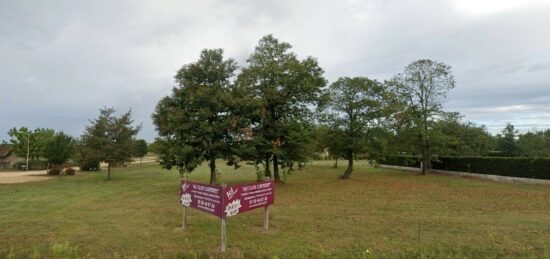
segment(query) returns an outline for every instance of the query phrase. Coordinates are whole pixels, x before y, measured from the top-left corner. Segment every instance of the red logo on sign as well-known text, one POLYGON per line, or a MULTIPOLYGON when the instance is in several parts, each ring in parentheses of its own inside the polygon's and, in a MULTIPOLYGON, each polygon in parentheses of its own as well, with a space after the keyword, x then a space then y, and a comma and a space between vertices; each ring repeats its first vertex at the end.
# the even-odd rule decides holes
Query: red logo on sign
POLYGON ((230 201, 231 200, 233 196, 237 193, 237 190, 232 188, 232 186, 229 191, 226 192, 227 197, 230 201))

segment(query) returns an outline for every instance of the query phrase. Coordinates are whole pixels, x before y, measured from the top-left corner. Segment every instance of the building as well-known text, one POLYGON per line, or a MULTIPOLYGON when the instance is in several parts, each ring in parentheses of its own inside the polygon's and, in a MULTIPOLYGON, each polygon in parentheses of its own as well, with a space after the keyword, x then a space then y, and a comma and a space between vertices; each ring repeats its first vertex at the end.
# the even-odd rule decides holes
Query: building
POLYGON ((25 161, 25 159, 17 156, 15 154, 12 147, 8 145, 0 145, 0 169, 7 168, 11 168, 15 165, 14 164, 18 162, 25 161))

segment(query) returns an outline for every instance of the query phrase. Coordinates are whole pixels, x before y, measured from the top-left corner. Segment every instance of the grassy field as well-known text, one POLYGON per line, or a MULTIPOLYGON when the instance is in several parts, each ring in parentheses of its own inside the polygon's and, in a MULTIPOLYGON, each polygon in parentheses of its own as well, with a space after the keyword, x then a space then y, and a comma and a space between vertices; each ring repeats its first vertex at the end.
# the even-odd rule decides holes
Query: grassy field
MULTIPOLYGON (((413 173, 371 168, 359 161, 350 181, 337 179, 343 168, 333 169, 328 161, 314 163, 288 177, 287 184, 277 186, 275 204, 271 207, 270 230, 265 232, 262 227, 263 210, 256 210, 228 219, 228 252, 224 255, 219 254, 220 221, 213 216, 193 210, 189 211, 189 226, 184 234, 180 229, 182 209, 179 203, 179 177, 177 173, 165 171, 153 164, 113 170, 113 181, 105 181, 105 173, 81 173, 72 177, 67 176, 43 182, 8 185, 0 185, 0 257, 91 257, 95 258, 114 257, 234 257, 296 258, 311 257, 372 258, 451 257, 469 258, 492 257, 550 257, 550 187, 500 183, 438 175, 418 176, 413 173)), ((237 171, 221 166, 220 180, 227 183, 255 181, 254 169, 246 166, 237 171)), ((206 167, 202 167, 191 175, 191 179, 206 182, 208 178, 206 167)))

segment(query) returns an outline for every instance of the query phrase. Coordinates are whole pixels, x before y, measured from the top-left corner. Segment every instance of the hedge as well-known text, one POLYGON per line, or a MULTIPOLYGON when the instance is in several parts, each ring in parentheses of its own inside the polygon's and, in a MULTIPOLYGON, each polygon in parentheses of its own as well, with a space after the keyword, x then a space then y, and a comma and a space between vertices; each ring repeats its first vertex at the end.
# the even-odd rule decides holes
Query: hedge
MULTIPOLYGON (((438 157, 432 164, 432 168, 436 169, 454 171, 468 172, 480 174, 486 174, 516 177, 543 179, 550 179, 550 158, 537 158, 515 157, 438 157)), ((383 164, 414 167, 420 167, 420 161, 419 157, 409 156, 395 156, 391 157, 386 157, 385 161, 382 161, 383 164)))

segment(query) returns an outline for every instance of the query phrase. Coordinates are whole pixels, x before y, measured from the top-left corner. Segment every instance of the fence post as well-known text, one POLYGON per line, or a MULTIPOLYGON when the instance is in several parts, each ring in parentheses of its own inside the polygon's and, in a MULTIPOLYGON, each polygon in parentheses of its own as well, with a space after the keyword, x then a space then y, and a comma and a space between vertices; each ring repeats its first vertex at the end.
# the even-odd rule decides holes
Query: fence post
MULTIPOLYGON (((225 205, 222 200, 222 209, 221 228, 221 252, 224 253, 226 252, 227 233, 226 230, 226 219, 224 214, 223 213, 223 209, 225 205)), ((222 197, 225 193, 226 184, 222 184, 222 197)), ((223 196, 222 199, 223 201, 223 196)))
POLYGON ((269 224, 269 206, 265 206, 264 209, 264 229, 267 230, 268 230, 269 224))
MULTIPOLYGON (((183 210, 182 227, 182 231, 185 231, 186 226, 187 222, 187 207, 185 206, 183 206, 183 200, 182 203, 183 210)), ((184 181, 187 182, 188 178, 188 176, 186 175, 184 175, 184 181)), ((181 197, 180 198, 181 200, 181 197)))
POLYGON ((182 227, 182 231, 185 231, 186 226, 187 222, 187 207, 185 206, 183 206, 183 212, 182 227))

